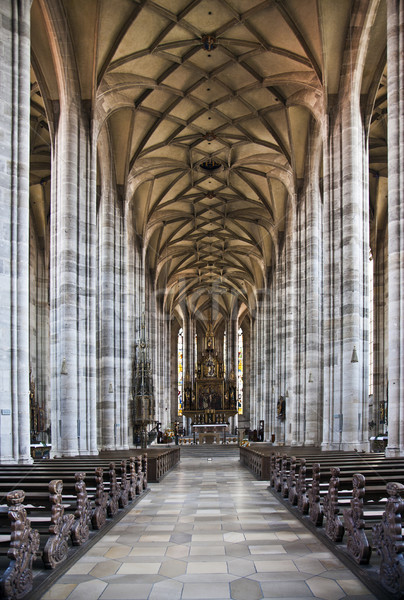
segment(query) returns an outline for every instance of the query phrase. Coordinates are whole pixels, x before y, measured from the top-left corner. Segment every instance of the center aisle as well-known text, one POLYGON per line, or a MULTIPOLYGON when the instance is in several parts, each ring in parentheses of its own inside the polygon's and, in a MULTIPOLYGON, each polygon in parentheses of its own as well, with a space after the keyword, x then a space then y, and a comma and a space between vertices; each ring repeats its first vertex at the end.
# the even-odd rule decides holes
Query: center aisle
POLYGON ((144 498, 70 569, 42 598, 58 600, 186 600, 229 599, 240 600, 321 598, 327 600, 351 599, 368 600, 375 598, 349 570, 267 491, 267 482, 258 482, 240 463, 237 455, 206 456, 184 452, 179 465, 158 484, 150 484, 151 492, 144 498))

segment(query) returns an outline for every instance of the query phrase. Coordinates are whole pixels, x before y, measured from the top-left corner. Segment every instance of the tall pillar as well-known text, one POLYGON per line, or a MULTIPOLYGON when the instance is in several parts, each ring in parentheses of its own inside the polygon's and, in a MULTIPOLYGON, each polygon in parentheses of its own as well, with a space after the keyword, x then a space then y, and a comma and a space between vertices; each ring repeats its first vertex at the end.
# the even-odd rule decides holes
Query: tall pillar
POLYGON ((328 237, 325 255, 325 319, 324 323, 325 347, 325 399, 323 445, 324 449, 367 450, 368 360, 368 303, 367 299, 368 223, 368 208, 367 179, 364 167, 366 152, 358 96, 352 95, 340 104, 336 122, 332 124, 332 129, 329 150, 329 188, 325 196, 325 209, 328 228, 328 237))
POLYGON ((369 450, 368 429, 369 401, 368 397, 369 323, 368 276, 369 244, 369 190, 368 175, 369 171, 367 135, 361 110, 361 86, 370 36, 379 4, 379 0, 358 0, 352 11, 342 65, 339 92, 335 105, 329 108, 328 122, 324 121, 324 241, 324 412, 323 449, 360 450, 369 450))
POLYGON ((61 102, 59 120, 57 125, 52 170, 51 269, 51 355, 52 377, 51 385, 52 411, 52 451, 54 455, 97 454, 95 413, 96 403, 95 282, 95 175, 90 139, 89 122, 83 114, 80 99, 61 102))
MULTIPOLYGON (((101 193, 98 215, 99 221, 99 335, 98 343, 99 349, 99 401, 101 434, 100 445, 102 449, 107 450, 115 449, 115 398, 116 391, 114 351, 116 344, 116 340, 114 327, 115 309, 114 266, 115 261, 114 250, 114 197, 111 184, 113 174, 109 164, 105 164, 105 153, 100 159, 101 193)), ((101 140, 105 143, 107 136, 103 136, 101 140)))
POLYGON ((285 397, 286 409, 286 420, 285 440, 287 444, 292 445, 297 444, 299 414, 297 408, 297 397, 295 368, 295 332, 296 326, 295 321, 296 291, 296 243, 295 238, 296 214, 296 203, 294 198, 290 198, 288 208, 288 216, 285 234, 285 244, 284 248, 285 256, 285 273, 286 293, 285 320, 285 384, 287 396, 285 397))
POLYGON ((30 0, 10 0, 0 4, 0 31, 2 43, 2 81, 0 89, 0 127, 2 139, 0 154, 0 223, 3 234, 0 249, 0 335, 2 341, 0 355, 0 391, 1 403, 0 426, 0 463, 31 463, 30 451, 29 382, 29 139, 30 103, 30 0))
POLYGON ((312 446, 321 445, 321 429, 322 415, 321 404, 322 377, 320 345, 320 331, 321 315, 320 308, 321 298, 320 294, 321 284, 321 246, 320 242, 322 207, 319 186, 319 159, 321 155, 320 144, 321 140, 316 129, 312 137, 313 145, 312 154, 309 158, 309 184, 305 192, 305 267, 306 288, 305 309, 306 322, 304 347, 305 357, 303 368, 304 378, 304 412, 305 416, 304 445, 312 446))
POLYGON ((40 0, 47 25, 52 54, 59 80, 60 103, 54 115, 54 135, 52 141, 51 248, 51 278, 50 301, 52 436, 52 455, 97 454, 96 393, 96 167, 96 154, 93 143, 92 121, 89 104, 81 99, 73 47, 69 29, 61 4, 52 0, 40 0))
POLYGON ((403 171, 404 155, 404 59, 403 55, 404 33, 404 0, 387 0, 387 53, 388 133, 388 406, 389 436, 386 456, 404 456, 404 407, 403 403, 404 391, 404 175, 403 171))

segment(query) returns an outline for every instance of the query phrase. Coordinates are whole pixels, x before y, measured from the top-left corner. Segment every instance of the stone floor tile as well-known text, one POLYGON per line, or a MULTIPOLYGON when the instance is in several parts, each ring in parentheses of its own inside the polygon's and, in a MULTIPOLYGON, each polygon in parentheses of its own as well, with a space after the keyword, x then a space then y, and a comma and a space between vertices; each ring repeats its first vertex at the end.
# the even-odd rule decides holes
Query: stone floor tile
POLYGON ((141 557, 142 556, 146 557, 157 556, 163 556, 166 550, 166 546, 154 546, 146 547, 143 545, 138 545, 133 547, 128 556, 137 556, 141 557))
POLYGON ((66 573, 66 575, 88 574, 92 569, 94 565, 93 564, 79 561, 73 565, 66 573))
POLYGON ((189 553, 190 557, 205 556, 211 556, 213 551, 216 557, 225 555, 225 550, 224 546, 218 546, 216 543, 213 549, 209 546, 197 546, 191 547, 189 553))
POLYGON ((53 585, 51 589, 42 596, 42 600, 66 600, 66 599, 74 589, 77 585, 73 583, 74 584, 57 584, 53 585))
POLYGON ((192 537, 192 543, 197 542, 203 542, 207 543, 218 542, 223 542, 223 534, 218 534, 210 533, 208 534, 193 534, 192 537))
POLYGON ((160 571, 159 569, 159 574, 168 577, 172 578, 177 577, 186 573, 187 563, 183 561, 179 560, 171 559, 173 560, 167 560, 161 564, 160 571))
POLYGON ((139 539, 140 544, 141 543, 156 542, 162 543, 160 542, 169 542, 170 540, 170 535, 168 534, 143 534, 139 539))
POLYGON ((266 581, 269 582, 290 581, 305 581, 311 577, 311 575, 297 571, 295 572, 270 572, 266 571, 253 574, 248 576, 248 578, 253 580, 262 582, 266 581))
POLYGON ((225 583, 219 584, 221 583, 185 583, 183 589, 182 600, 193 600, 224 599, 230 598, 230 589, 229 584, 225 583))
POLYGON ((230 560, 228 564, 228 569, 229 573, 243 577, 250 575, 256 572, 255 566, 253 561, 240 559, 230 560))
POLYGON ((208 574, 219 573, 227 573, 228 571, 226 562, 211 562, 205 561, 201 562, 200 561, 196 562, 188 563, 186 572, 189 574, 196 573, 204 573, 208 574))
POLYGON ((121 565, 116 574, 118 575, 139 574, 158 574, 161 564, 160 562, 146 563, 126 562, 121 565))
POLYGON ((101 595, 107 586, 107 583, 104 582, 97 579, 93 579, 92 581, 88 581, 80 584, 76 586, 69 596, 69 600, 97 600, 101 595))
POLYGON ((242 578, 237 580, 230 583, 230 587, 231 597, 234 600, 259 600, 263 598, 263 595, 261 586, 258 582, 242 578))
POLYGON ((305 556, 294 560, 294 562, 299 571, 316 575, 324 572, 325 568, 321 561, 317 560, 318 559, 313 559, 309 556, 305 556))
POLYGON ((235 532, 230 532, 228 533, 224 533, 223 536, 223 540, 227 543, 237 543, 243 541, 245 541, 245 537, 243 533, 235 532))
POLYGON ((297 567, 292 560, 271 560, 259 561, 255 560, 254 563, 257 572, 291 572, 298 571, 297 567))
POLYGON ((291 532, 283 531, 285 532, 279 532, 275 534, 278 540, 279 539, 281 541, 295 541, 299 540, 299 538, 295 533, 291 532))
POLYGON ((337 582, 331 579, 327 579, 320 577, 314 577, 308 580, 307 579, 307 584, 314 595, 327 600, 338 600, 341 598, 345 597, 345 593, 337 582))
POLYGON ((356 579, 337 579, 337 582, 343 590, 348 596, 357 596, 370 594, 368 588, 360 581, 356 579))
POLYGON ((182 595, 183 585, 181 582, 173 580, 166 580, 161 582, 154 584, 150 593, 148 600, 180 600, 182 595))
POLYGON ((237 544, 226 544, 225 547, 225 552, 227 556, 240 557, 245 557, 250 555, 249 549, 247 545, 237 544))
POLYGON ((121 558, 127 556, 130 552, 132 548, 130 546, 124 545, 118 545, 112 547, 104 553, 104 557, 112 559, 117 558, 121 558))
POLYGON ((186 544, 190 542, 192 538, 192 534, 181 532, 177 532, 179 533, 174 533, 170 536, 169 541, 174 544, 182 544, 180 545, 186 544))
POLYGON ((188 556, 190 551, 190 550, 189 546, 185 545, 174 545, 169 547, 168 547, 165 552, 166 556, 173 558, 184 558, 188 556))
MULTIPOLYGON (((310 593, 311 591, 304 581, 282 581, 275 584, 272 582, 261 582, 262 591, 265 598, 294 598, 292 599, 311 597, 310 593)), ((324 595, 324 600, 332 600, 324 595)))
POLYGON ((115 574, 121 565, 121 563, 114 561, 103 561, 105 562, 97 563, 94 567, 94 564, 89 565, 92 567, 89 573, 92 577, 96 577, 101 579, 109 576, 115 574))
MULTIPOLYGON (((150 584, 117 584, 113 583, 108 585, 104 592, 100 597, 100 600, 147 600, 149 596, 152 585, 150 584)), ((86 600, 83 596, 80 600, 86 600)))

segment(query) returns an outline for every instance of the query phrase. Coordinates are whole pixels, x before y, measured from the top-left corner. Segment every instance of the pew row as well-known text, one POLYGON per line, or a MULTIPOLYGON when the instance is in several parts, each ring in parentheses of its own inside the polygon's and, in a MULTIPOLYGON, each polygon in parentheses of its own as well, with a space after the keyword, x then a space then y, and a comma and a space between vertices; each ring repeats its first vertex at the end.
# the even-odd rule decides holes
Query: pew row
MULTIPOLYGON (((122 460, 117 470, 114 462, 109 463, 107 472, 100 466, 95 467, 94 478, 81 471, 72 472, 77 466, 77 460, 70 468, 64 469, 64 479, 52 479, 48 484, 44 483, 44 474, 36 474, 36 469, 17 469, 18 473, 10 472, 5 476, 7 480, 0 481, 0 555, 3 569, 0 573, 0 597, 9 600, 31 599, 34 581, 46 582, 48 578, 43 569, 58 571, 74 553, 74 547, 83 547, 101 530, 125 513, 127 508, 148 491, 147 476, 147 455, 122 460)), ((53 464, 47 475, 54 472, 53 464)))
MULTIPOLYGON (((373 477, 372 484, 368 486, 366 476, 358 471, 348 478, 344 467, 326 465, 324 473, 322 457, 321 462, 314 462, 308 468, 306 458, 300 458, 298 465, 296 457, 278 453, 271 456, 270 473, 270 489, 286 506, 341 558, 379 598, 400 599, 404 598, 404 540, 403 536, 404 486, 394 478, 389 467, 384 471, 381 463, 378 464, 378 481, 373 477)), ((402 472, 402 462, 396 460, 396 479, 402 472)))

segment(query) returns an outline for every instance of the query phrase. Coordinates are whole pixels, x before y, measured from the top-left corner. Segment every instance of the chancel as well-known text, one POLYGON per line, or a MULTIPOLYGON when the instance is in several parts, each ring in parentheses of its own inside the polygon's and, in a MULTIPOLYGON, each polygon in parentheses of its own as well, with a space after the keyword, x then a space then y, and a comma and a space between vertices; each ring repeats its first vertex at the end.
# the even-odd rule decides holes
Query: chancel
POLYGON ((234 369, 226 379, 223 359, 215 349, 215 337, 212 324, 209 321, 205 337, 205 349, 198 358, 194 382, 190 380, 189 375, 185 378, 184 393, 184 407, 182 413, 189 421, 190 426, 198 433, 198 442, 222 442, 226 440, 225 434, 228 429, 229 420, 237 414, 236 394, 237 390, 234 369))

